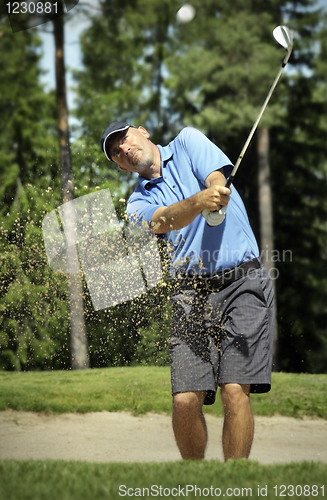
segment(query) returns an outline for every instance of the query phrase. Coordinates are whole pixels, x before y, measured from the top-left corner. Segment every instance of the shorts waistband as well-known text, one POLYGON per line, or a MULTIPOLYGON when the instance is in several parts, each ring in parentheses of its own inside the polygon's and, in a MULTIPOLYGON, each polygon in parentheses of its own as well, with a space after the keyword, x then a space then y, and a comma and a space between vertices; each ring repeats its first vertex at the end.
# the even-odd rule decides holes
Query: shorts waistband
POLYGON ((176 279, 180 280, 180 284, 191 285, 189 286, 200 287, 206 289, 210 291, 217 291, 227 286, 233 282, 245 276, 253 270, 258 269, 262 266, 262 264, 259 258, 255 258, 244 262, 238 266, 213 275, 208 276, 192 275, 191 274, 185 275, 181 275, 176 279))

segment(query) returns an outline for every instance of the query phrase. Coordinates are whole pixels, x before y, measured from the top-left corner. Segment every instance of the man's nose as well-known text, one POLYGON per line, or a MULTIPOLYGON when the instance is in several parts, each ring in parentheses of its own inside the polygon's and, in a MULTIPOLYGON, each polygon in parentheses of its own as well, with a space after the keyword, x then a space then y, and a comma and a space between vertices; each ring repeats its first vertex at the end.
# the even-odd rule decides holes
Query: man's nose
POLYGON ((122 144, 121 143, 120 148, 125 155, 127 155, 130 150, 130 146, 127 144, 122 144))

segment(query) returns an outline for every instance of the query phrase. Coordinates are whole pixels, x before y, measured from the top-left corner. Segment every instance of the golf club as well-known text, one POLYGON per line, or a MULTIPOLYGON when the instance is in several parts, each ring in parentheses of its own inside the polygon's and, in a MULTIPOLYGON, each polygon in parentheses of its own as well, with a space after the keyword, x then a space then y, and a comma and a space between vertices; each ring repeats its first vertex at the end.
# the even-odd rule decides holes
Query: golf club
POLYGON ((275 79, 267 96, 259 114, 254 124, 246 141, 240 154, 229 178, 226 183, 225 187, 229 188, 233 182, 234 178, 254 133, 263 114, 269 101, 271 96, 288 61, 290 57, 292 51, 293 45, 293 37, 291 32, 287 26, 277 26, 273 31, 273 35, 276 41, 283 47, 287 49, 287 53, 282 63, 281 67, 275 79))
POLYGON ((292 51, 293 45, 293 38, 291 32, 288 27, 284 26, 279 26, 274 29, 273 34, 275 40, 287 50, 287 54, 284 59, 282 63, 281 67, 273 83, 264 103, 247 139, 240 154, 231 174, 225 186, 229 188, 233 181, 240 164, 251 140, 268 103, 274 90, 285 67, 290 57, 292 51))

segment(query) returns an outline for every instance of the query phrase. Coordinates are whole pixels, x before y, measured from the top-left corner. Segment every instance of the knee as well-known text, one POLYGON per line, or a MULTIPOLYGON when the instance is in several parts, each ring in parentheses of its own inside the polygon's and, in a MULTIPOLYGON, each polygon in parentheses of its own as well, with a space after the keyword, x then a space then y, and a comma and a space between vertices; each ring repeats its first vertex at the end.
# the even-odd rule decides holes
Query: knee
POLYGON ((174 413, 182 414, 186 416, 186 417, 198 412, 201 412, 205 396, 205 391, 196 391, 194 392, 185 392, 175 393, 173 396, 173 409, 174 413))
POLYGON ((228 384, 222 384, 220 388, 220 392, 221 398, 225 411, 236 412, 245 405, 249 405, 250 385, 234 384, 230 383, 228 384))

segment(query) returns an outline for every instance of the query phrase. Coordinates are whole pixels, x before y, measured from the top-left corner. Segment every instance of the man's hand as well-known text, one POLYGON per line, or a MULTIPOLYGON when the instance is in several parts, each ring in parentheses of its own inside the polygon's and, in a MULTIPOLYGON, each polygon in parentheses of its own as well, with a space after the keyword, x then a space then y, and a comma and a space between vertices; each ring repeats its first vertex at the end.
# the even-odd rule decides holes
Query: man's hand
POLYGON ((202 216, 206 219, 209 226, 215 226, 221 224, 225 218, 227 207, 229 201, 229 197, 231 193, 230 189, 225 187, 226 181, 223 171, 223 169, 210 173, 205 182, 208 189, 205 191, 211 195, 210 189, 214 191, 214 192, 211 198, 212 203, 211 208, 207 208, 202 211, 202 216))
POLYGON ((207 188, 184 200, 166 207, 163 206, 157 209, 153 215, 151 223, 152 230, 156 233, 165 233, 169 231, 180 229, 190 224, 204 209, 210 212, 214 212, 227 205, 229 201, 230 189, 225 187, 226 180, 221 170, 213 172, 205 179, 205 184, 207 188))
POLYGON ((199 202, 204 209, 211 211, 217 211, 222 207, 228 205, 229 199, 231 193, 230 189, 223 186, 217 184, 213 184, 208 188, 198 193, 199 198, 199 202))

